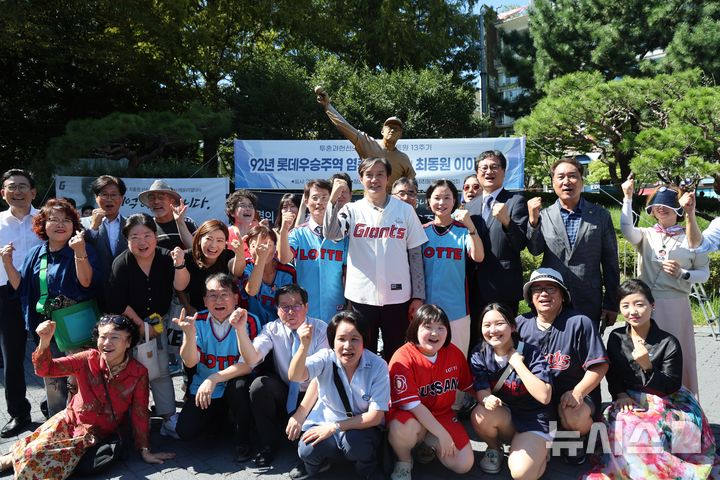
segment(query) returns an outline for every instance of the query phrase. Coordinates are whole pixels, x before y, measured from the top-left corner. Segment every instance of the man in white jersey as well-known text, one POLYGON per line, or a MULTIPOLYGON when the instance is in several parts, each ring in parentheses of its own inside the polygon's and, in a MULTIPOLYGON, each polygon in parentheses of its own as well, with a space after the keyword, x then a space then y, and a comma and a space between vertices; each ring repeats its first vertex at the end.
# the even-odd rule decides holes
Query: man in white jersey
POLYGON ((388 359, 403 344, 409 316, 422 304, 425 297, 424 273, 420 246, 428 240, 417 216, 411 206, 386 193, 387 182, 392 170, 389 162, 383 158, 369 158, 362 160, 359 166, 360 179, 365 189, 364 198, 340 208, 335 203, 345 187, 344 183, 336 181, 330 199, 331 208, 326 209, 323 229, 327 238, 334 240, 349 237, 345 295, 354 310, 361 312, 371 325, 371 347, 376 343, 378 328, 383 328, 383 356, 388 359))

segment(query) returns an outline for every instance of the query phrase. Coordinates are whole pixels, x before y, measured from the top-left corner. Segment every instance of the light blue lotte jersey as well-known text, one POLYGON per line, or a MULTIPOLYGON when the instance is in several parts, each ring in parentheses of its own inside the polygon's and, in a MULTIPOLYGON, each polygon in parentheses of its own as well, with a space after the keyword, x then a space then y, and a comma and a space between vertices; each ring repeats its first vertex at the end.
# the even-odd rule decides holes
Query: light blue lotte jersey
POLYGON ((345 301, 343 279, 343 268, 346 263, 348 238, 338 241, 333 241, 325 238, 313 231, 309 224, 305 223, 291 231, 288 236, 289 244, 295 258, 295 263, 298 284, 308 292, 309 304, 308 316, 321 319, 327 324, 335 314, 344 309, 345 301))
POLYGON ((422 247, 423 264, 425 273, 426 303, 439 305, 446 313, 450 321, 465 317, 468 313, 467 301, 466 268, 467 251, 471 241, 469 237, 467 226, 454 220, 443 233, 439 233, 434 223, 427 223, 423 228, 429 240, 422 247))
MULTIPOLYGON (((190 388, 190 394, 195 395, 203 381, 215 373, 223 370, 236 363, 244 363, 238 348, 238 344, 234 328, 230 328, 222 338, 218 337, 213 329, 211 316, 207 309, 198 313, 195 324, 196 330, 196 341, 197 349, 200 355, 200 360, 197 365, 197 371, 193 378, 190 388)), ((261 327, 258 318, 248 311, 247 327, 250 338, 254 338, 261 327)), ((224 394, 225 382, 218 382, 212 394, 213 399, 221 398, 224 394)))

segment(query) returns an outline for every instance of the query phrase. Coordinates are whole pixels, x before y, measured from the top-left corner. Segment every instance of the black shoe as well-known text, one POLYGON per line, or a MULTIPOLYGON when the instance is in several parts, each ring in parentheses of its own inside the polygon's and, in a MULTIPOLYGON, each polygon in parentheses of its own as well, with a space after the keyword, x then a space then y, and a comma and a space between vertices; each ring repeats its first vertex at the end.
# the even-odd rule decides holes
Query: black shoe
POLYGON ((256 467, 263 468, 270 467, 274 458, 274 454, 271 447, 265 446, 260 449, 260 450, 256 455, 253 460, 256 467))
MULTIPOLYGON (((293 480, 306 480, 314 476, 309 474, 306 469, 305 463, 301 460, 289 473, 290 478, 293 480)), ((330 464, 328 460, 325 460, 320 466, 317 473, 318 474, 328 471, 330 468, 330 464)))
POLYGON ((43 400, 40 405, 40 409, 44 417, 47 419, 50 417, 48 407, 47 400, 43 400))
POLYGON ((250 445, 246 444, 240 444, 235 447, 234 461, 240 463, 244 463, 248 461, 252 458, 250 445))
POLYGON ((289 473, 289 477, 293 480, 304 480, 309 478, 304 462, 302 460, 297 463, 289 473))
POLYGON ((31 418, 29 414, 22 416, 16 417, 12 417, 8 423, 4 426, 0 432, 0 437, 5 438, 14 436, 21 431, 25 430, 27 426, 29 426, 31 422, 31 418))

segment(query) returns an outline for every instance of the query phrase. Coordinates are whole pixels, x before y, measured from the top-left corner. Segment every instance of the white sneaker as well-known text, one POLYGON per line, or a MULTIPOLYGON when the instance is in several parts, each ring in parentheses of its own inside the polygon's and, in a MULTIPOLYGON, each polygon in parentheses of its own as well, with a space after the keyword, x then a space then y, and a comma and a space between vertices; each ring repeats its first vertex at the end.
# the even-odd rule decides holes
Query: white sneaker
POLYGON ((484 456, 480 461, 480 467, 483 472, 490 474, 496 474, 500 472, 502 463, 502 455, 501 451, 494 449, 488 448, 485 452, 484 456))
POLYGON ((173 414, 170 418, 162 423, 160 431, 160 435, 173 438, 177 440, 181 440, 179 436, 176 432, 176 428, 178 416, 178 414, 173 414))
POLYGON ((399 461, 395 463, 394 469, 391 475, 391 480, 411 480, 411 473, 413 464, 410 462, 401 462, 399 461))

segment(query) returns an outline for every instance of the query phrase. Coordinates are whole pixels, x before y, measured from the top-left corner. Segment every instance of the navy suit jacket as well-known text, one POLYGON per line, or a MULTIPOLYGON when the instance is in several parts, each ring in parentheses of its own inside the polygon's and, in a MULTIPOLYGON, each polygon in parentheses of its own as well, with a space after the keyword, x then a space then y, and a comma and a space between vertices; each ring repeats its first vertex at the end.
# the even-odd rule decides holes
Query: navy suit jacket
MULTIPOLYGON (((101 274, 101 278, 105 281, 109 276, 114 258, 116 257, 128 248, 127 241, 121 231, 118 237, 115 247, 115 254, 113 255, 105 223, 104 222, 99 226, 98 230, 94 230, 87 227, 85 231, 85 240, 94 246, 97 253, 98 261, 98 268, 101 274)), ((126 219, 121 214, 118 217, 120 221, 121 229, 126 219)))
POLYGON ((527 244, 527 232, 528 212, 526 199, 519 193, 512 193, 502 188, 496 198, 496 203, 505 203, 511 221, 506 229, 499 220, 491 216, 486 224, 481 215, 475 215, 471 217, 483 243, 485 257, 482 263, 476 263, 470 260, 468 266, 469 294, 471 315, 475 321, 483 307, 492 302, 506 303, 514 307, 522 299, 523 271, 520 254, 527 244))

